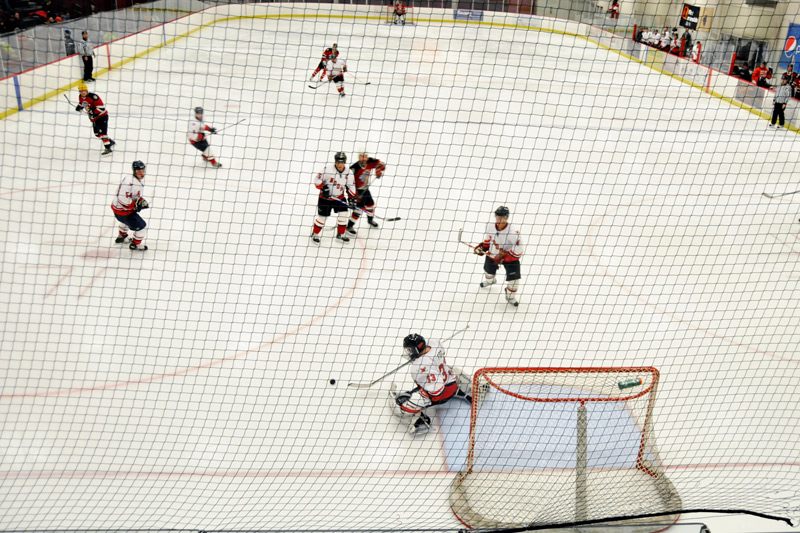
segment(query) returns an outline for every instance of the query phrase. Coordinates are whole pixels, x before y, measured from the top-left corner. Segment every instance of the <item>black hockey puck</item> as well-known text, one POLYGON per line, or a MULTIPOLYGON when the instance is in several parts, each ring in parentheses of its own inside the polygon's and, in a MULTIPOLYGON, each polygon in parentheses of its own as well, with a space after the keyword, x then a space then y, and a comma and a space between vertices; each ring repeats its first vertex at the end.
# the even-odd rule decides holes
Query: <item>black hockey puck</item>
POLYGON ((330 379, 330 383, 331 385, 335 385, 336 384, 336 380, 334 379, 330 379))

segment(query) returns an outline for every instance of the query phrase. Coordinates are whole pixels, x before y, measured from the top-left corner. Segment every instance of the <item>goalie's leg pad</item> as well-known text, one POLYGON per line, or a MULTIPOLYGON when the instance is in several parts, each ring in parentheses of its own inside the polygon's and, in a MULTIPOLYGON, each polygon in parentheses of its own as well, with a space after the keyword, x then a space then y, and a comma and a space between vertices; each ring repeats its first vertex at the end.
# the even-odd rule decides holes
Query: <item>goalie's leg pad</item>
POLYGON ((454 366, 450 367, 456 375, 457 382, 458 384, 459 396, 472 396, 472 378, 459 368, 454 366))

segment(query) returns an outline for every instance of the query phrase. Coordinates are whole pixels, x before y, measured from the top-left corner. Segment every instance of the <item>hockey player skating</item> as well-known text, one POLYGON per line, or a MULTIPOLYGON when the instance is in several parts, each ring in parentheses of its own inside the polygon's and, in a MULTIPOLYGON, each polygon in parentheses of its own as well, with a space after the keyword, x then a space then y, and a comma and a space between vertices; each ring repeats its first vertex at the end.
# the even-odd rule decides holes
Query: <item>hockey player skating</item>
POLYGON ((328 62, 326 66, 328 73, 328 80, 334 82, 341 98, 345 96, 344 89, 344 73, 347 72, 347 67, 344 60, 340 60, 334 55, 328 62))
POLYGON ((319 191, 317 214, 315 218, 311 240, 313 244, 320 245, 321 233, 325 225, 327 217, 333 212, 337 214, 337 232, 336 239, 343 243, 350 242, 345 232, 348 219, 348 209, 355 209, 355 200, 356 192, 353 174, 346 164, 347 159, 345 152, 339 152, 335 154, 333 165, 326 166, 324 170, 316 175, 314 179, 314 185, 319 191))
POLYGON ((319 79, 322 80, 326 74, 326 65, 329 60, 334 57, 338 58, 339 54, 336 43, 334 43, 331 48, 326 48, 322 55, 322 59, 310 78, 312 82, 316 76, 321 70, 322 72, 319 79))
POLYGON ((142 161, 137 160, 132 163, 133 174, 124 178, 118 188, 111 207, 115 217, 119 222, 119 235, 114 241, 119 244, 126 242, 130 231, 134 232, 129 247, 132 250, 144 251, 149 248, 142 243, 146 232, 146 223, 138 213, 150 206, 143 196, 143 180, 145 175, 146 167, 142 161))
POLYGON ((85 111, 90 118, 95 136, 100 139, 104 146, 104 150, 101 155, 105 155, 113 153, 111 147, 116 144, 108 135, 108 120, 109 116, 102 100, 97 94, 89 92, 86 84, 82 82, 78 84, 79 95, 79 104, 75 107, 76 111, 85 111))
POLYGON ((516 297, 521 276, 520 259, 522 252, 522 245, 519 230, 508 222, 510 211, 506 206, 496 208, 495 215, 495 223, 488 223, 484 240, 473 248, 475 254, 485 256, 484 269, 485 275, 483 280, 480 284, 481 287, 489 287, 497 282, 496 273, 501 264, 505 269, 507 285, 505 289, 505 296, 507 301, 514 306, 519 306, 516 297))
POLYGON ((406 7, 400 2, 396 2, 394 5, 393 16, 394 14, 394 19, 393 24, 398 24, 405 25, 406 21, 406 7))
POLYGON ((446 363, 444 346, 437 340, 426 341, 421 335, 415 333, 405 337, 403 341, 403 357, 410 361, 409 371, 415 387, 408 391, 400 393, 390 392, 390 406, 396 416, 409 421, 408 433, 415 435, 426 433, 430 428, 432 418, 423 411, 438 405, 443 405, 455 397, 472 404, 471 392, 468 388, 470 380, 462 377, 463 386, 459 384, 458 370, 451 367, 446 363))
POLYGON ((357 192, 356 200, 356 208, 352 212, 347 227, 347 232, 354 235, 358 234, 355 225, 359 219, 362 213, 366 213, 369 226, 377 228, 379 225, 374 219, 375 202, 370 192, 369 187, 372 182, 373 171, 375 179, 379 179, 383 174, 386 168, 384 163, 377 159, 370 158, 365 150, 361 150, 358 155, 358 161, 351 166, 350 169, 354 176, 355 184, 357 192))
POLYGON ((194 119, 190 120, 189 127, 189 131, 187 135, 190 144, 200 151, 204 160, 209 163, 215 168, 219 168, 222 166, 215 158, 206 137, 206 133, 215 134, 217 129, 205 124, 203 120, 204 111, 202 107, 196 107, 194 110, 194 119))

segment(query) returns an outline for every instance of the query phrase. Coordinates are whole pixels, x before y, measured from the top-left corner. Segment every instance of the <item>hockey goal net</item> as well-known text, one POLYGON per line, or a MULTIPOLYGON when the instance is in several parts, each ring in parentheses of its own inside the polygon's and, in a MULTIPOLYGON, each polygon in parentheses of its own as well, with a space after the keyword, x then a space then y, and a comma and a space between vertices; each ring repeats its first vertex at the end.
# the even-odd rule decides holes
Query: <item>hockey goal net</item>
MULTIPOLYGON (((387 24, 395 24, 395 17, 394 12, 395 8, 392 4, 391 6, 384 6, 384 13, 383 22, 387 24)), ((412 6, 405 6, 406 11, 405 18, 405 25, 414 24, 414 15, 412 6)), ((402 24, 399 21, 398 24, 402 24)))
POLYGON ((666 477, 656 449, 653 431, 653 410, 659 378, 658 370, 649 366, 623 368, 488 368, 478 371, 473 378, 473 399, 467 460, 464 470, 454 480, 450 497, 451 508, 460 521, 470 528, 494 528, 565 524, 612 517, 631 517, 661 513, 674 513, 651 518, 634 519, 625 523, 662 523, 675 521, 682 500, 666 477))

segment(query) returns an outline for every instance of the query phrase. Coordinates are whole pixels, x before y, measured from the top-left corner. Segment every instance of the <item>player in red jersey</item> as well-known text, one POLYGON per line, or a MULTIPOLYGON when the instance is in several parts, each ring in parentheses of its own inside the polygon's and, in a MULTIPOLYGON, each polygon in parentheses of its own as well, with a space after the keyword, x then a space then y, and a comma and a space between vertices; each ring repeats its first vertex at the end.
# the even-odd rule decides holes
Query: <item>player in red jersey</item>
POLYGON ((315 76, 322 70, 322 75, 320 76, 320 80, 324 79, 326 72, 326 64, 331 58, 336 57, 338 58, 339 54, 336 43, 334 43, 331 48, 326 48, 322 55, 322 59, 318 66, 311 76, 310 80, 314 80, 315 76))
POLYGON ((398 24, 405 25, 406 21, 406 7, 398 0, 394 5, 394 20, 393 24, 398 24))
POLYGON ((357 209, 352 210, 350 218, 347 227, 347 232, 353 235, 358 234, 355 225, 361 216, 362 212, 367 214, 367 221, 370 227, 379 227, 374 218, 375 203, 369 189, 374 174, 375 179, 379 179, 383 174, 386 168, 384 163, 377 159, 370 158, 365 150, 358 152, 358 161, 350 167, 355 179, 356 191, 356 205, 357 209))
POLYGON ((82 82, 78 85, 79 93, 79 103, 76 107, 76 111, 85 111, 88 115, 93 127, 94 135, 103 142, 105 148, 101 155, 106 155, 112 153, 111 147, 116 144, 107 134, 108 126, 108 113, 101 98, 96 94, 88 92, 87 85, 82 82))

